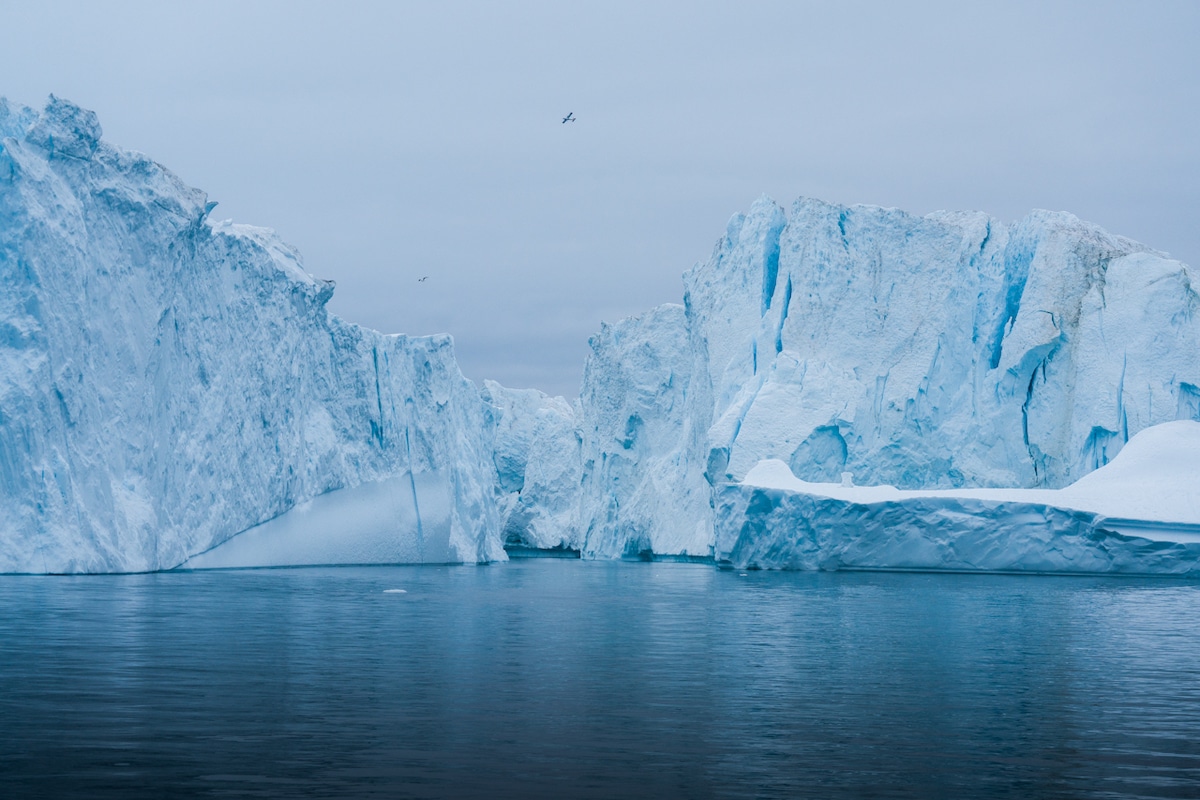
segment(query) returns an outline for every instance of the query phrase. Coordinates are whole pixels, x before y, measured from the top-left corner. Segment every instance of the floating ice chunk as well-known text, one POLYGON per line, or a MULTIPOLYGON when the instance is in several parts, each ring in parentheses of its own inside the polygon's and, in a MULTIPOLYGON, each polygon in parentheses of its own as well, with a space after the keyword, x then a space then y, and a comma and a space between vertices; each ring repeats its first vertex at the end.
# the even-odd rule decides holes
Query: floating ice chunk
POLYGON ((741 483, 724 486, 717 494, 716 545, 717 559, 736 567, 811 569, 932 569, 1000 571, 1159 574, 1200 574, 1200 422, 1177 421, 1146 429, 1133 438, 1112 463, 1062 490, 1012 489, 901 490, 891 486, 851 486, 803 481, 793 476, 785 463, 773 459, 754 466, 741 483))

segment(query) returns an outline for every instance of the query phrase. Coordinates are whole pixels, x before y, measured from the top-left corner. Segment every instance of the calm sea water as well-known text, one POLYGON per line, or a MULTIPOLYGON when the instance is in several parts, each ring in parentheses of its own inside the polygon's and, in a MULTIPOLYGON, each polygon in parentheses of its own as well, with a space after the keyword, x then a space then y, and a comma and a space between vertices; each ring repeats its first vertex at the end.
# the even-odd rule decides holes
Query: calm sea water
POLYGON ((7 797, 922 797, 1200 797, 1200 585, 1167 581, 912 574, 741 574, 686 564, 620 564, 537 560, 482 567, 328 568, 65 578, 0 577, 0 796, 7 797))

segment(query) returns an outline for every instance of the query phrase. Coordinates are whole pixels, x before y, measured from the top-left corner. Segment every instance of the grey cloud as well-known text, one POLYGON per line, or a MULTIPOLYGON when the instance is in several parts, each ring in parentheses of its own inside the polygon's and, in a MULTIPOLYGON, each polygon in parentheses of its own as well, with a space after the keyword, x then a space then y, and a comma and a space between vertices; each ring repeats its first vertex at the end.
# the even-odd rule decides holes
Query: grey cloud
POLYGON ((1065 210, 1200 264, 1197 127, 1200 7, 1193 3, 835 4, 764 2, 745 9, 717 3, 361 3, 353 4, 213 2, 202 6, 55 4, 5 7, 6 44, 0 52, 0 94, 36 106, 50 91, 98 111, 109 140, 146 152, 222 203, 214 215, 274 227, 303 250, 312 273, 339 281, 332 307, 346 318, 388 331, 454 333, 467 375, 574 394, 589 336, 605 320, 681 298, 680 273, 707 254, 729 217, 766 192, 785 204, 799 194, 925 211, 975 207, 1011 220, 1038 206, 1065 210), (566 111, 575 111, 578 123, 560 125, 566 111))

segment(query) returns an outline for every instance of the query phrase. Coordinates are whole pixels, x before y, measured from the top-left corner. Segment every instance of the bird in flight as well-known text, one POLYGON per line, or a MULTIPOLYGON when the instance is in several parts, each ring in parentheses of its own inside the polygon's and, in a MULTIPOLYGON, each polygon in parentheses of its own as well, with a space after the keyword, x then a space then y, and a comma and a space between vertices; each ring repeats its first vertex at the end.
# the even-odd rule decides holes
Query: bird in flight
POLYGON ((573 112, 569 112, 567 116, 563 118, 562 123, 564 124, 568 122, 573 122, 578 119, 573 116, 573 112))
POLYGON ((429 276, 424 276, 420 278, 419 277, 418 282, 423 282, 427 280, 429 276))

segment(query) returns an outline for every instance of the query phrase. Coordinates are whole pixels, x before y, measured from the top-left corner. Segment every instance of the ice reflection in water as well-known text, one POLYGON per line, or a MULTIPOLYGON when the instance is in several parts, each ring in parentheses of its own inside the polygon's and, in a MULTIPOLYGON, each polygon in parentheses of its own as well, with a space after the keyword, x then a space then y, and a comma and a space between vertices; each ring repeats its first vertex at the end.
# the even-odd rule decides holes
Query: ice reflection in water
POLYGON ((75 578, 0 577, 0 795, 163 796, 796 797, 1128 796, 1195 797, 1200 789, 1200 585, 1168 581, 937 575, 730 573, 699 565, 587 563, 555 560, 477 567, 302 569, 75 578))

